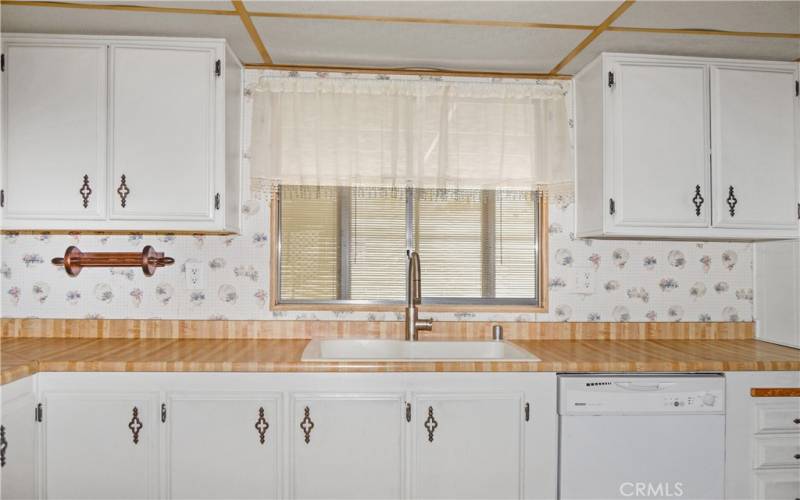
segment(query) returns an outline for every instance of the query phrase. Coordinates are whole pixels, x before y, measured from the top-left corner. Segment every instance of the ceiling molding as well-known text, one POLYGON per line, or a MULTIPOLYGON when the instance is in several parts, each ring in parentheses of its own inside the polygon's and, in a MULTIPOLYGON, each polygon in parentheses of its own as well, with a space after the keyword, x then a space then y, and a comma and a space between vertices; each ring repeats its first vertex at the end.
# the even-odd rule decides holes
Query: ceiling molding
POLYGON ((496 27, 526 29, 552 29, 589 31, 595 29, 596 25, 589 25, 562 23, 546 23, 515 21, 469 19, 428 18, 385 16, 347 15, 307 13, 275 12, 250 12, 251 17, 281 18, 288 19, 321 20, 367 22, 417 24, 453 25, 464 26, 496 27))
POLYGON ((272 64, 272 60, 256 28, 253 23, 248 11, 241 0, 231 0, 231 1, 243 24, 260 55, 264 64, 272 64))
POLYGON ((0 4, 7 5, 38 7, 69 8, 76 9, 99 10, 138 12, 161 13, 188 14, 218 15, 235 16, 239 14, 234 10, 203 9, 193 8, 144 6, 113 4, 104 4, 86 3, 43 1, 9 0, 0 0, 0 4))
POLYGON ((632 6, 635 0, 625 0, 622 4, 617 7, 607 18, 590 33, 566 56, 550 71, 550 74, 557 74, 581 52, 588 46, 616 20, 626 11, 632 6))
POLYGON ((687 35, 718 36, 749 37, 786 39, 800 39, 800 33, 757 32, 704 29, 674 28, 629 27, 621 26, 609 26, 605 31, 612 32, 626 32, 647 33, 664 34, 687 35))
POLYGON ((319 65, 295 65, 273 64, 244 64, 247 69, 261 69, 285 71, 331 72, 352 73, 387 74, 432 76, 469 77, 527 79, 546 79, 567 80, 572 79, 571 75, 541 73, 525 73, 481 71, 429 69, 370 67, 331 66, 319 65))

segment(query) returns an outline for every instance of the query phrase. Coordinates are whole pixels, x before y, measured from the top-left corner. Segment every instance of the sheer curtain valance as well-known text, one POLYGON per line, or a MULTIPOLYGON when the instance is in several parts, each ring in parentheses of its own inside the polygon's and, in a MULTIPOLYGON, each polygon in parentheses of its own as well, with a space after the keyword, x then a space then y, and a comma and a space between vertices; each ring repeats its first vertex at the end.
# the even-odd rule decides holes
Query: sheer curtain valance
POLYGON ((462 82, 416 79, 303 77, 299 76, 263 76, 253 90, 253 115, 250 160, 253 191, 265 193, 276 184, 416 187, 437 188, 503 188, 547 190, 551 186, 570 185, 572 178, 565 86, 559 82, 462 82))

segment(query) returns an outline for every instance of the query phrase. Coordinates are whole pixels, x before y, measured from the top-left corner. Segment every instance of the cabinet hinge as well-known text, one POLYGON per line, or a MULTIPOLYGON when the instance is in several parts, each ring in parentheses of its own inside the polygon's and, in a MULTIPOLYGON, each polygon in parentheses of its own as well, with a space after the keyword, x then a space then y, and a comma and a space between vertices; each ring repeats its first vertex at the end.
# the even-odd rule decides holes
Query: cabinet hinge
POLYGON ((0 208, 4 207, 5 203, 5 193, 3 189, 0 189, 0 208))
POLYGON ((215 210, 219 210, 221 205, 221 197, 219 193, 216 193, 214 198, 214 202, 215 210))
POLYGON ((610 215, 615 215, 616 210, 615 207, 615 202, 613 198, 610 198, 609 201, 609 211, 610 215))
POLYGON ((795 95, 799 97, 800 97, 800 81, 795 81, 795 95))
POLYGON ((411 422, 411 405, 410 403, 406 403, 405 413, 405 417, 407 422, 411 422))
POLYGON ((608 87, 610 88, 614 86, 615 84, 615 82, 614 73, 610 71, 608 73, 608 87))
POLYGON ((3 72, 5 71, 5 54, 0 54, 0 71, 3 72))
POLYGON ((217 59, 215 63, 215 74, 217 77, 221 76, 222 69, 221 66, 221 60, 219 59, 217 59))
POLYGON ((162 403, 161 408, 161 422, 164 423, 166 422, 167 415, 167 411, 166 404, 164 403, 162 403))
POLYGON ((38 422, 42 422, 43 420, 43 407, 42 403, 38 403, 35 409, 35 421, 38 422))
POLYGON ((797 206, 797 216, 799 220, 800 218, 800 203, 798 203, 797 206))
POLYGON ((530 403, 526 401, 524 409, 525 415, 525 420, 527 423, 530 419, 530 403))

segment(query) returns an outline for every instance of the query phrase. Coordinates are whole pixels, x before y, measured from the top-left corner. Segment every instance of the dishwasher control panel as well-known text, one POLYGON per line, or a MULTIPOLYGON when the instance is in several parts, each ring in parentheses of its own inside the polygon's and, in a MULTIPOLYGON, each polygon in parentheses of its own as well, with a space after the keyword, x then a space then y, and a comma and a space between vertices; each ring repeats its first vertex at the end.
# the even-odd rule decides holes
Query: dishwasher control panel
POLYGON ((559 377, 559 413, 563 415, 638 414, 653 414, 724 413, 724 377, 716 375, 666 376, 618 376, 564 375, 559 377))

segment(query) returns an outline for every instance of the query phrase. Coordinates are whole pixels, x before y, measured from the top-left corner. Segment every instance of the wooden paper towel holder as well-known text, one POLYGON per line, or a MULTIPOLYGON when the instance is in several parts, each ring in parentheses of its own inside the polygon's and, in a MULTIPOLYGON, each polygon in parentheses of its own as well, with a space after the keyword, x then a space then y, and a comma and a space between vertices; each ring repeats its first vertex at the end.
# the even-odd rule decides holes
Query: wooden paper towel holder
POLYGON ((67 248, 63 257, 53 258, 51 262, 56 265, 63 266, 69 276, 76 277, 84 267, 141 267, 146 277, 152 276, 157 268, 172 265, 175 259, 169 257, 165 257, 163 252, 157 252, 149 245, 144 247, 141 253, 133 252, 81 252, 75 245, 67 248))

